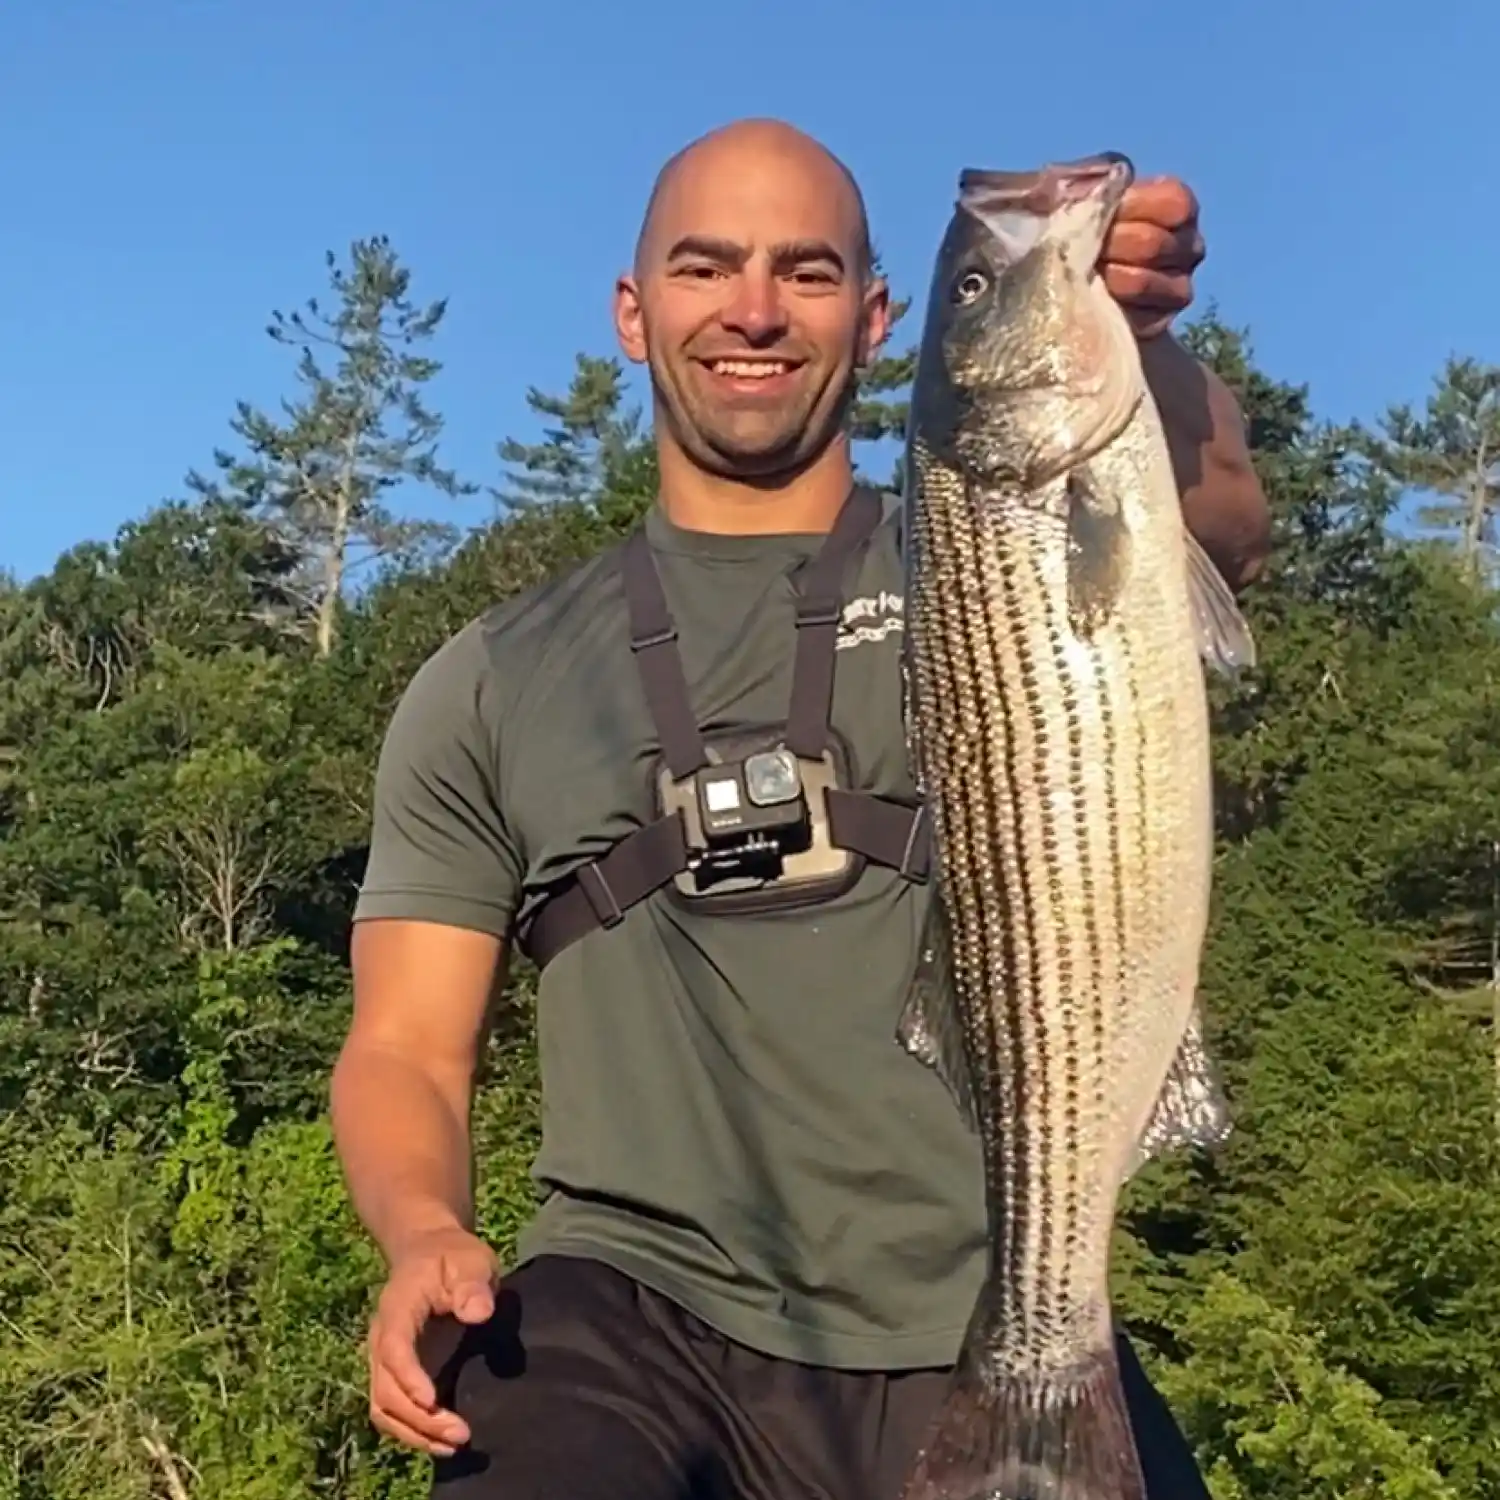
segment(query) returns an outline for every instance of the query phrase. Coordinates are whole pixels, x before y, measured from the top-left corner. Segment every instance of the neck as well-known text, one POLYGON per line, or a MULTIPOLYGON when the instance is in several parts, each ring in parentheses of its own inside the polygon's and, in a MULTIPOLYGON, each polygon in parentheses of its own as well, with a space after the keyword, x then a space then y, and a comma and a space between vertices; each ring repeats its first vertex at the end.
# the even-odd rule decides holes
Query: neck
POLYGON ((685 530, 728 535, 762 535, 792 533, 827 533, 843 506, 854 479, 848 438, 841 434, 807 466, 791 474, 760 480, 740 480, 707 472, 693 464, 677 445, 663 437, 658 446, 661 509, 673 524, 685 530))

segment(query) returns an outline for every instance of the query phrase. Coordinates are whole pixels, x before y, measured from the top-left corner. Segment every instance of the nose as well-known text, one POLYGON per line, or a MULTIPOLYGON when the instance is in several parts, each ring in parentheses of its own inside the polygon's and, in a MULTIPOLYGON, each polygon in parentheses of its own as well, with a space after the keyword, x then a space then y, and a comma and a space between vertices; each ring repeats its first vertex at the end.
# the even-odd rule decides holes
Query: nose
POLYGON ((787 328, 787 317, 778 280, 769 267, 753 264, 745 266, 736 279, 733 296, 721 312, 721 320, 726 328, 739 334, 752 344, 769 342, 781 336, 787 328))

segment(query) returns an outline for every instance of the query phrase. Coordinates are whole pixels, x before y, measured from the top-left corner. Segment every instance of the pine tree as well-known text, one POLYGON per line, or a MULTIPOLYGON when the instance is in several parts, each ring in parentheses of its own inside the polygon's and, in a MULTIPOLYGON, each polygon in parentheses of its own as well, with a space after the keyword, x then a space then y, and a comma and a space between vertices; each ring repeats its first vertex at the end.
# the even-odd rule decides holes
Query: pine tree
POLYGON ((618 359, 577 354, 568 394, 559 397, 531 387, 526 394, 530 410, 551 421, 540 443, 527 444, 509 437, 496 446, 501 461, 508 469, 503 488, 493 491, 498 502, 508 508, 540 503, 598 504, 604 496, 632 487, 638 477, 642 454, 649 445, 649 434, 643 432, 641 408, 625 405, 625 371, 618 359))
POLYGON ((1415 516, 1424 528, 1456 538, 1459 555, 1469 577, 1494 576, 1498 562, 1496 522, 1500 509, 1500 367, 1470 358, 1449 357, 1428 398, 1425 415, 1419 418, 1407 403, 1390 407, 1380 424, 1381 435, 1366 437, 1366 446, 1374 462, 1400 484, 1426 500, 1415 516))
MULTIPOLYGON (((303 312, 274 313, 266 332, 276 343, 301 350, 295 377, 306 393, 300 401, 283 402, 283 422, 241 401, 230 425, 249 450, 244 458, 219 450, 213 455, 227 491, 273 522, 302 559, 303 595, 320 657, 331 653, 346 579, 357 564, 411 553, 423 544, 451 538, 452 529, 439 523, 395 517, 384 497, 409 480, 455 498, 475 490, 437 462, 437 441, 444 422, 423 403, 422 388, 440 372, 440 362, 416 351, 434 337, 447 309, 444 299, 419 308, 409 297, 410 276, 384 236, 353 242, 347 271, 329 251, 325 257, 336 310, 326 315, 312 297, 303 312), (325 350, 335 363, 328 372, 313 351, 325 350)), ((187 480, 195 490, 217 497, 222 487, 193 472, 187 480)))

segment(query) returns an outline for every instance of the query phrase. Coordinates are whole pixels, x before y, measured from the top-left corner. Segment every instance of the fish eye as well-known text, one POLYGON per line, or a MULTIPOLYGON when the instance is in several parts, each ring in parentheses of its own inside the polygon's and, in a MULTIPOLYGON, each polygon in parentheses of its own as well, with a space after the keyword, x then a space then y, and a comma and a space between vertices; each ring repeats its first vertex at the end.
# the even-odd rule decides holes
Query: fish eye
POLYGON ((970 269, 961 274, 954 282, 951 291, 952 300, 963 305, 972 304, 988 289, 989 280, 980 270, 970 269))

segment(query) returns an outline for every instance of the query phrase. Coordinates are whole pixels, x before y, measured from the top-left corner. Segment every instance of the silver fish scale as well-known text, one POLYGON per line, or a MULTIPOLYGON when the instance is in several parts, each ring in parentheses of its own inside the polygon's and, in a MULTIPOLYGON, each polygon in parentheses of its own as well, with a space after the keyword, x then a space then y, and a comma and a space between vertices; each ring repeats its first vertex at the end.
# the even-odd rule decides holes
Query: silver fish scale
POLYGON ((1128 575, 1114 615, 1090 643, 1077 639, 1068 619, 1067 555, 1060 497, 980 491, 913 437, 909 483, 907 618, 913 747, 932 814, 939 888, 948 918, 949 961, 968 1048, 996 1234, 995 1263, 977 1314, 989 1324, 981 1344, 996 1373, 1073 1367, 1109 1338, 1108 1269, 1117 1198, 1190 1017, 1205 923, 1212 848, 1207 714, 1200 663, 1193 649, 1175 490, 1149 401, 1122 436, 1088 466, 1097 492, 1117 498, 1132 540, 1128 575))

